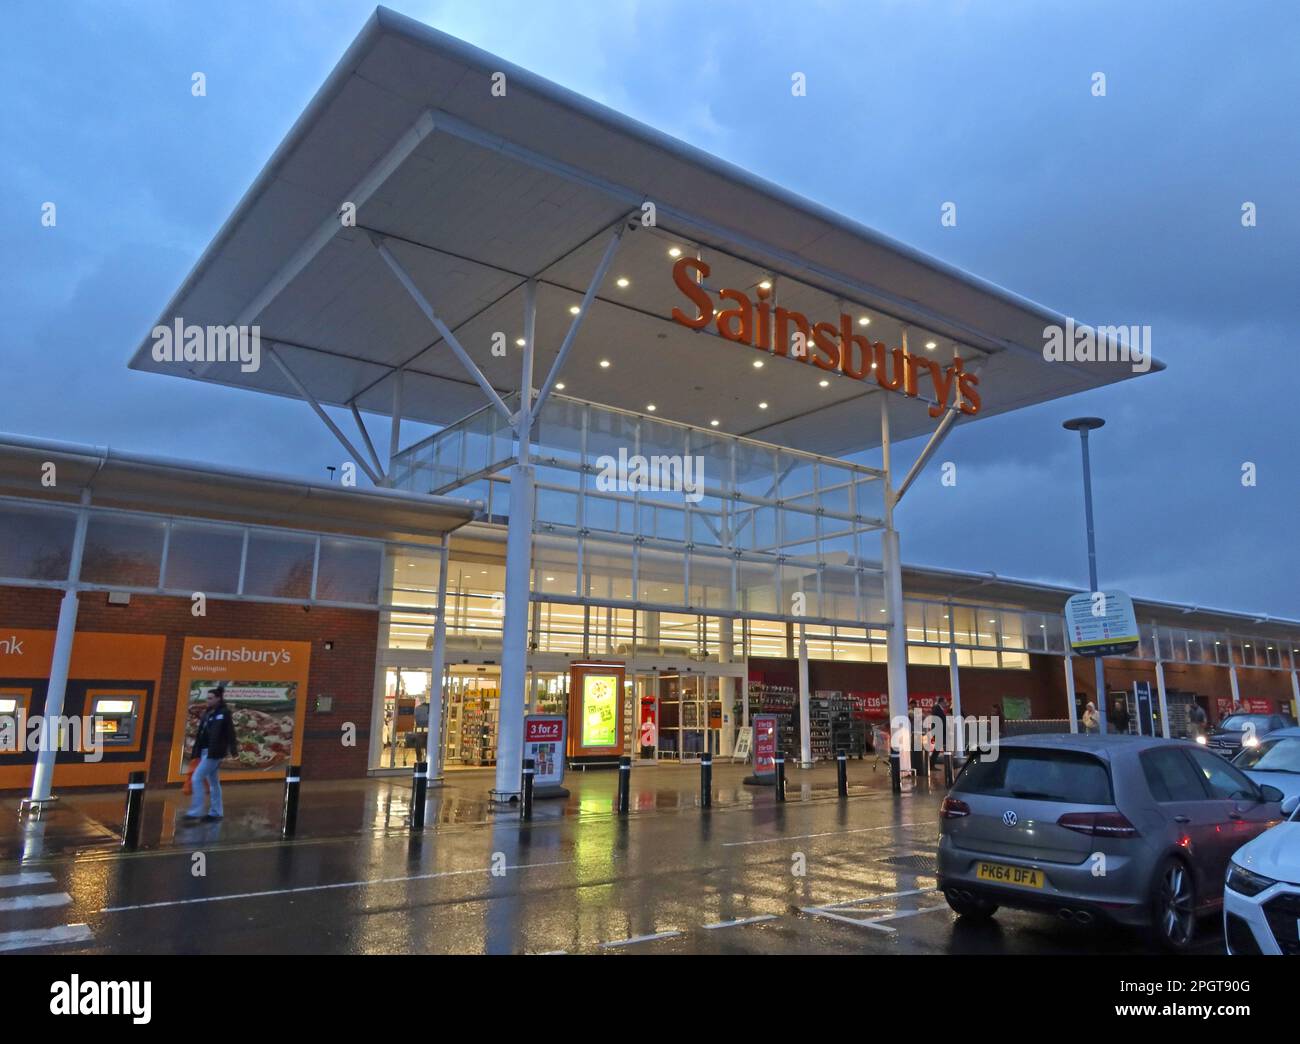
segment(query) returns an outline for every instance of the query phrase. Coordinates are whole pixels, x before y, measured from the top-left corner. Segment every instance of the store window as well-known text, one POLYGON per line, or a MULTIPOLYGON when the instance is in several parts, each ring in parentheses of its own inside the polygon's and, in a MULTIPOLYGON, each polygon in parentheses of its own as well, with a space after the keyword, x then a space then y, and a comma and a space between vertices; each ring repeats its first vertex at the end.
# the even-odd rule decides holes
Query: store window
POLYGON ((58 581, 67 580, 77 516, 71 511, 2 505, 0 509, 0 575, 11 579, 58 581))
POLYGON ((92 513, 87 529, 81 576, 82 580, 89 583, 152 589, 158 587, 166 523, 161 520, 92 513))
POLYGON ((383 557, 382 548, 378 545, 346 540, 321 537, 316 587, 316 598, 321 600, 373 605, 378 601, 380 574, 383 557))
POLYGON ((240 563, 245 533, 242 529, 173 521, 169 540, 166 566, 162 584, 168 590, 191 592, 199 591, 214 594, 233 594, 238 592, 240 563))
POLYGON ((310 599, 315 551, 315 540, 309 537, 283 534, 249 533, 244 590, 246 594, 293 599, 310 599))

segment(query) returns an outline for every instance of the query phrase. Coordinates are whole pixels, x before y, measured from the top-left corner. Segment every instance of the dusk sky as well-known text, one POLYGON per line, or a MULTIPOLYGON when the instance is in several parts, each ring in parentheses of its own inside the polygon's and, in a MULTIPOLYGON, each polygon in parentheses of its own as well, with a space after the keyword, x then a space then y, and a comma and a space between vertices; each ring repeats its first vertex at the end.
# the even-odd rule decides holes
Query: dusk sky
MULTIPOLYGON (((1287 3, 820 2, 391 2, 391 6, 1015 292, 1093 324, 1149 324, 1165 372, 959 428, 907 497, 898 517, 906 561, 1087 587, 1078 442, 1059 422, 1086 413, 1108 419, 1092 441, 1101 582, 1138 596, 1299 618, 1300 543, 1288 532, 1300 508, 1294 331, 1300 261, 1300 7, 1287 3), (790 73, 807 72, 808 97, 791 98, 790 73), (957 463, 957 487, 939 485, 940 462, 957 463), (943 202, 958 204, 957 228, 940 226, 943 202), (1242 227, 1245 202, 1257 207, 1257 226, 1242 227), (1244 463, 1256 465, 1257 486, 1242 485, 1244 463), (1106 97, 1091 92, 1095 72, 1106 74, 1106 97)), ((0 430, 322 478, 341 452, 305 404, 126 369, 128 357, 375 7, 369 0, 106 3, 8 0, 0 43, 0 299, 4 312, 0 430), (207 74, 207 98, 190 96, 193 71, 207 74), (57 227, 41 227, 41 205, 56 202, 57 227)), ((901 447, 905 464, 922 447, 919 439, 901 447)))

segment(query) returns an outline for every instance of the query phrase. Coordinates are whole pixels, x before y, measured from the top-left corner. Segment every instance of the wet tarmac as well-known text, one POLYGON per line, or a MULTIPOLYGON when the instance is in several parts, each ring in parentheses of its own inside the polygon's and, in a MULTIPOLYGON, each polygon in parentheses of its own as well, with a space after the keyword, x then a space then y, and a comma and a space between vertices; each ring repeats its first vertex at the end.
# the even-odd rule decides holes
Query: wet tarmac
MULTIPOLYGON (((429 828, 415 838, 405 828, 410 794, 398 783, 340 785, 334 797, 303 809, 303 832, 291 843, 274 840, 274 814, 246 787, 222 824, 189 829, 165 825, 166 802, 155 801, 150 848, 127 855, 101 843, 0 864, 0 950, 115 954, 264 953, 799 953, 1133 954, 1144 947, 1133 932, 1068 925, 1041 915, 1002 911, 991 924, 969 925, 954 917, 934 889, 934 856, 941 789, 893 796, 883 778, 857 766, 850 798, 835 796, 833 769, 792 776, 789 802, 777 805, 770 790, 742 787, 740 767, 719 766, 714 808, 698 808, 698 769, 657 767, 634 773, 633 816, 614 816, 612 773, 580 775, 567 802, 541 803, 531 824, 471 800, 480 781, 457 782, 438 797, 429 828), (325 830, 328 808, 359 817, 325 830), (268 831, 239 820, 244 815, 270 820, 268 831), (342 825, 364 827, 342 837, 342 825)), ((1222 952, 1213 921, 1206 923, 1203 953, 1222 952)))

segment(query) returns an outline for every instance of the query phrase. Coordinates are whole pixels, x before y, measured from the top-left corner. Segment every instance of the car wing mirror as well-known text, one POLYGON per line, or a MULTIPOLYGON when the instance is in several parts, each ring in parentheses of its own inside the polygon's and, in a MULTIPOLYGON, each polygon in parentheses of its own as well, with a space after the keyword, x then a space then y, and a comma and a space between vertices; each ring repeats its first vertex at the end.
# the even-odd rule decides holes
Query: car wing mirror
POLYGON ((1300 806, 1300 794, 1295 794, 1285 799, 1281 805, 1281 812, 1288 816, 1293 815, 1300 806))

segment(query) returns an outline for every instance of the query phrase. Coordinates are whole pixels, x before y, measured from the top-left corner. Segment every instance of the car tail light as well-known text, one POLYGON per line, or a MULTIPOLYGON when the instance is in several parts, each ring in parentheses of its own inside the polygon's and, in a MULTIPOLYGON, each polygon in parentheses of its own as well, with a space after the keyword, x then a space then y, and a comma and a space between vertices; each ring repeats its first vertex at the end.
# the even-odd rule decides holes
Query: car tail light
POLYGON ((952 819, 965 817, 970 815, 970 807, 963 801, 950 797, 946 797, 942 804, 940 811, 940 816, 944 819, 952 819))
POLYGON ((1124 838, 1131 838, 1139 836, 1138 832, 1128 819, 1119 812, 1089 812, 1085 813, 1068 813, 1061 816, 1057 823, 1058 826, 1089 836, 1124 838))

